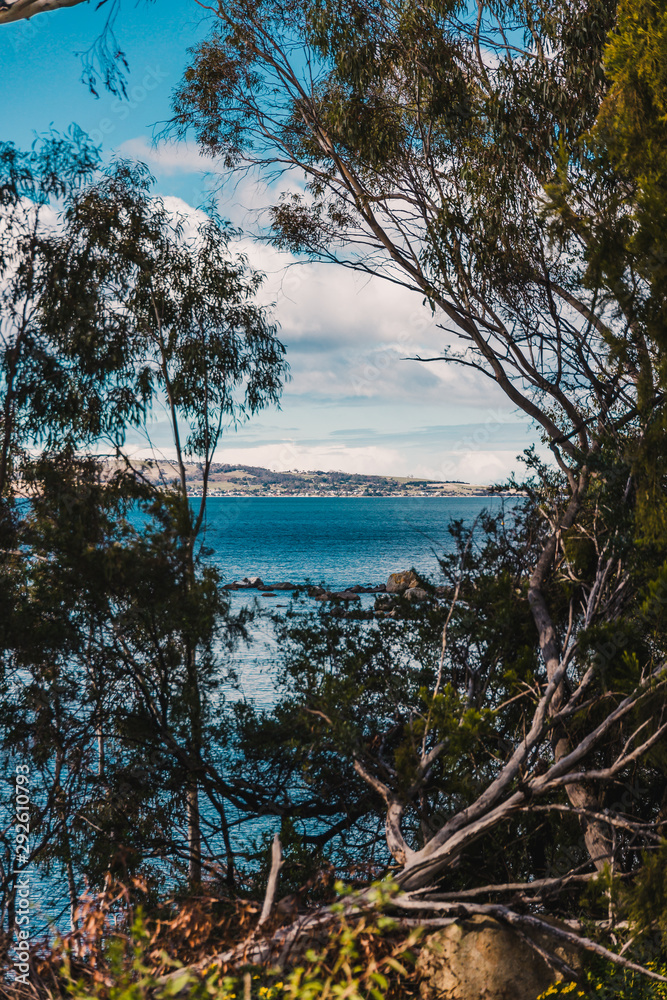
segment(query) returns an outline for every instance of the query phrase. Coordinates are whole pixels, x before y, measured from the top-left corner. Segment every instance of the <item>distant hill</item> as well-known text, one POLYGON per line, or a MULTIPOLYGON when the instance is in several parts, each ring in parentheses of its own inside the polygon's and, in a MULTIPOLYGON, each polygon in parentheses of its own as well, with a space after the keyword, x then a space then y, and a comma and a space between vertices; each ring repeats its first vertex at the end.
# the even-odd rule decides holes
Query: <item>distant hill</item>
MULTIPOLYGON (((265 468, 243 465, 213 464, 208 488, 211 495, 262 496, 479 496, 489 495, 487 488, 458 481, 443 482, 409 477, 385 477, 341 472, 303 471, 276 472, 265 468)), ((140 463, 146 476, 151 479, 173 480, 177 475, 176 466, 172 462, 144 460, 140 463)), ((192 495, 200 494, 202 489, 202 466, 191 462, 186 469, 188 488, 192 495)))

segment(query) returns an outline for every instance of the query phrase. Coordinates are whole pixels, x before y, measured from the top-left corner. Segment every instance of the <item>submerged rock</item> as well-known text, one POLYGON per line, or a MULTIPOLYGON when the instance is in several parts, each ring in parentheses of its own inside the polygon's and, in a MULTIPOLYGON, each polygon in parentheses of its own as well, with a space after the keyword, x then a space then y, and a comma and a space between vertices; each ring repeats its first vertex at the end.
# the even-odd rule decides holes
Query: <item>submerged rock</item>
POLYGON ((330 617, 359 620, 367 620, 373 618, 373 612, 356 607, 349 609, 339 604, 335 604, 327 610, 330 617))

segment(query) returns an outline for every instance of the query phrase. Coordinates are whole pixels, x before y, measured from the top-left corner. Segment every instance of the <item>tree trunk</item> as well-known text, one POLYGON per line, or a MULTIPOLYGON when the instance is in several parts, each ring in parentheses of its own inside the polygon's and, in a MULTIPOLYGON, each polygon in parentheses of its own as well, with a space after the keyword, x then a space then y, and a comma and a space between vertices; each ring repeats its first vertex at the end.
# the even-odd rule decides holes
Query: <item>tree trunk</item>
MULTIPOLYGON (((539 638, 540 648, 549 682, 560 666, 562 651, 542 589, 545 577, 555 558, 559 535, 574 524, 581 505, 581 497, 586 488, 588 477, 587 470, 583 469, 578 487, 570 501, 557 531, 553 533, 542 552, 530 579, 528 601, 539 638)), ((602 870, 605 865, 612 862, 612 839, 609 827, 597 820, 583 820, 585 843, 592 862, 598 870, 602 870)), ((582 784, 567 784, 565 789, 569 802, 576 808, 599 812, 600 806, 597 795, 582 784)), ((572 749, 570 739, 563 727, 554 728, 551 743, 556 763, 568 755, 572 749)), ((567 698, 564 678, 549 706, 549 715, 554 716, 562 707, 567 698)))
POLYGON ((189 784, 187 792, 187 817, 189 861, 189 878, 190 886, 193 887, 201 883, 201 833, 197 778, 193 775, 189 775, 189 784))
POLYGON ((12 0, 7 0, 7 4, 0 11, 0 25, 19 20, 28 19, 37 14, 47 12, 65 7, 72 7, 84 1, 82 0, 12 0))

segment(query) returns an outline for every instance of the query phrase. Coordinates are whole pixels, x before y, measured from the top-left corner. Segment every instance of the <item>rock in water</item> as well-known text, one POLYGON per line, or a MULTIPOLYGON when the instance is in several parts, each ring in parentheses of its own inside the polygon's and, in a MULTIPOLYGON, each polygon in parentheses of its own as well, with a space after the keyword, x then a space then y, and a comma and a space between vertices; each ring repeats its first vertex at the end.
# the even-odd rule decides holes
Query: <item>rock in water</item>
POLYGON ((344 590, 346 591, 333 592, 329 594, 329 599, 348 602, 351 601, 360 600, 359 594, 351 590, 344 590))
MULTIPOLYGON (((535 950, 511 928, 494 919, 479 915, 453 924, 425 939, 417 964, 421 976, 420 991, 422 1000, 525 1000, 534 1000, 560 977, 535 950)), ((576 970, 580 969, 580 959, 574 951, 556 944, 553 938, 545 934, 531 934, 540 946, 563 960, 576 970)))
POLYGON ((402 593, 408 589, 420 586, 420 581, 416 574, 412 569, 404 572, 394 573, 389 576, 385 589, 387 593, 402 593))

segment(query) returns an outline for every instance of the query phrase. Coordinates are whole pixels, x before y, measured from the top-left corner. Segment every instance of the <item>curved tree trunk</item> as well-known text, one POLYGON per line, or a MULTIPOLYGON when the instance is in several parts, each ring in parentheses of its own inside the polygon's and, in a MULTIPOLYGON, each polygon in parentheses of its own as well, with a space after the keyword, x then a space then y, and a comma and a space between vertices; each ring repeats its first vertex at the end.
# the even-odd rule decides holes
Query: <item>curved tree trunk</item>
POLYGON ((0 24, 8 23, 19 20, 28 19, 37 14, 47 12, 65 7, 72 7, 84 1, 82 0, 0 0, 0 24))
MULTIPOLYGON (((561 650, 559 641, 543 591, 545 577, 556 555, 559 535, 575 523, 588 480, 588 471, 583 468, 578 486, 567 507, 557 531, 552 534, 540 557, 530 578, 528 594, 528 601, 539 638, 540 649, 549 681, 553 679, 561 664, 561 650)), ((599 872, 612 861, 612 849, 613 839, 609 827, 597 819, 582 817, 585 843, 592 862, 599 872)), ((597 814, 600 808, 598 796, 583 783, 573 783, 564 786, 570 804, 575 808, 597 814)), ((556 763, 565 758, 574 749, 564 725, 554 727, 551 743, 556 763)), ((549 706, 549 716, 556 715, 567 699, 564 676, 554 697, 549 706)))

